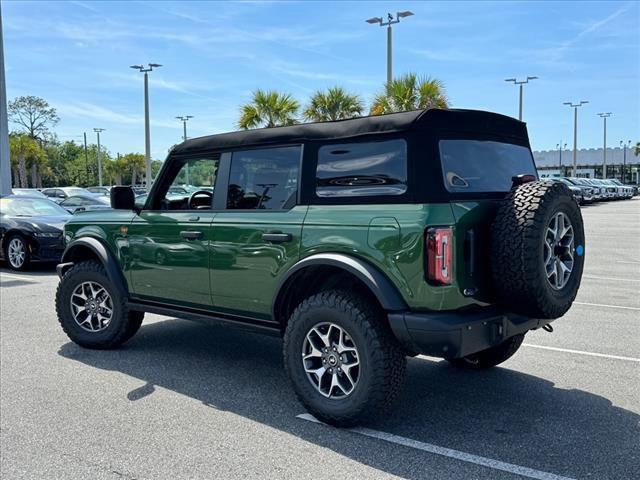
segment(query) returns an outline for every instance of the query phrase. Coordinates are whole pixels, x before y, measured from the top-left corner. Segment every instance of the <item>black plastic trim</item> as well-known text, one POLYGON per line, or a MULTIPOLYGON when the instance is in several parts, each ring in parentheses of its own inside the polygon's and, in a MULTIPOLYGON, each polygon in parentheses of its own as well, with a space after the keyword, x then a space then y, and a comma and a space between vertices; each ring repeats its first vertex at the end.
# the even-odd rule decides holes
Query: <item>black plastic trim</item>
POLYGON ((468 312, 455 311, 420 313, 414 312, 401 312, 388 314, 389 325, 399 342, 409 351, 426 355, 445 358, 461 358, 499 344, 511 337, 545 325, 553 321, 532 318, 498 310, 494 307, 488 307, 481 310, 468 312))
POLYGON ((384 309, 388 311, 398 311, 407 310, 408 306, 396 288, 387 277, 374 266, 362 260, 342 254, 332 253, 320 253, 312 255, 301 260, 292 267, 280 281, 272 308, 273 318, 276 318, 276 308, 279 302, 284 287, 289 279, 298 271, 311 266, 326 265, 340 268, 352 274, 365 284, 377 298, 384 309))
POLYGON ((86 247, 93 251, 104 266, 107 276, 120 292, 120 293, 128 297, 128 284, 122 272, 118 262, 110 251, 103 242, 96 238, 92 237, 80 237, 71 241, 66 247, 61 260, 61 265, 71 261, 72 257, 72 252, 79 247, 86 247))

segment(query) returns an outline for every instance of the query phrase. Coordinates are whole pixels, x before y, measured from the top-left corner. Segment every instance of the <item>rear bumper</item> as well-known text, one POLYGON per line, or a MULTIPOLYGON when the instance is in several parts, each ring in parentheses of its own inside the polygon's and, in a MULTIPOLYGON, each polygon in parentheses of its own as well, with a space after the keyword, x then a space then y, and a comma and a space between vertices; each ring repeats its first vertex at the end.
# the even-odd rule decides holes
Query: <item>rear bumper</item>
POLYGON ((502 312, 494 308, 487 308, 480 311, 472 312, 433 312, 425 313, 405 312, 388 314, 389 322, 392 330, 396 337, 406 349, 415 353, 444 358, 458 358, 466 356, 499 344, 508 338, 542 326, 552 321, 535 319, 510 313, 502 312))

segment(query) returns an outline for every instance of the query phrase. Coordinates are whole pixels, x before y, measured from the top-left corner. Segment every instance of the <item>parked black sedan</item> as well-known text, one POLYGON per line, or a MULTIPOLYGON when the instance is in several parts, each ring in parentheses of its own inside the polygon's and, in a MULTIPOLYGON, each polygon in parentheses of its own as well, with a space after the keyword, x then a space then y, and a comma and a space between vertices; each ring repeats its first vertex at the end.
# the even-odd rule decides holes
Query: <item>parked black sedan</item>
POLYGON ((50 200, 33 197, 10 195, 0 199, 0 256, 5 259, 10 268, 16 270, 25 270, 32 261, 59 261, 64 248, 63 241, 63 224, 72 217, 70 213, 50 200))

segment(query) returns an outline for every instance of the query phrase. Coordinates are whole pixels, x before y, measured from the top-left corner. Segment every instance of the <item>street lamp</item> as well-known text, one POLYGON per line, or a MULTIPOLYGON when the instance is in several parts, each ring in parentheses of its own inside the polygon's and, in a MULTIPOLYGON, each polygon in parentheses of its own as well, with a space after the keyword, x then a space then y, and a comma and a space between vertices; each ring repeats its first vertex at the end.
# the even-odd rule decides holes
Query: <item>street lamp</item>
POLYGON ((392 80, 392 25, 400 22, 400 19, 414 15, 414 13, 410 11, 400 11, 402 12, 397 12, 395 17, 390 13, 387 14, 387 20, 385 23, 382 17, 373 17, 366 20, 367 23, 372 24, 377 24, 382 27, 387 26, 387 84, 389 84, 392 80))
POLYGON ((567 143, 562 144, 562 141, 556 145, 556 149, 560 150, 559 151, 559 166, 560 174, 562 177, 562 153, 563 149, 566 149, 567 145, 567 143))
POLYGON ((603 118, 604 124, 604 131, 603 154, 603 165, 602 178, 605 179, 607 178, 606 169, 606 165, 607 141, 606 143, 607 137, 607 118, 613 114, 610 112, 604 113, 598 113, 597 115, 603 118))
POLYGON ((579 103, 567 102, 562 103, 569 106, 574 109, 574 136, 573 157, 573 177, 577 176, 577 114, 578 108, 585 104, 590 102, 582 100, 579 103))
POLYGON ((103 128, 94 128, 93 131, 96 132, 97 136, 97 152, 98 174, 98 178, 99 186, 101 187, 103 186, 102 175, 101 148, 100 139, 100 133, 106 130, 103 128))
MULTIPOLYGON (((192 118, 194 117, 190 115, 185 115, 187 116, 176 116, 175 118, 180 120, 183 124, 183 141, 187 141, 187 121, 192 118)), ((185 165, 186 165, 186 184, 189 185, 190 183, 189 166, 189 162, 187 161, 185 165)))
POLYGON ((620 143, 621 148, 623 148, 623 166, 622 170, 621 179, 622 183, 625 183, 626 177, 626 152, 627 146, 631 147, 631 140, 630 140, 625 144, 622 140, 618 143, 620 143))
POLYGON ((529 83, 529 81, 539 78, 536 76, 527 76, 525 80, 521 80, 519 81, 515 78, 511 78, 505 79, 506 82, 510 82, 514 84, 519 86, 519 115, 518 119, 522 122, 523 114, 523 85, 529 83))
POLYGON ((150 137, 149 114, 148 82, 148 72, 152 72, 154 68, 160 68, 162 65, 153 63, 149 63, 147 69, 142 65, 133 65, 129 68, 135 69, 144 74, 144 96, 145 118, 145 152, 146 174, 146 191, 149 192, 150 190, 152 178, 150 151, 150 137))

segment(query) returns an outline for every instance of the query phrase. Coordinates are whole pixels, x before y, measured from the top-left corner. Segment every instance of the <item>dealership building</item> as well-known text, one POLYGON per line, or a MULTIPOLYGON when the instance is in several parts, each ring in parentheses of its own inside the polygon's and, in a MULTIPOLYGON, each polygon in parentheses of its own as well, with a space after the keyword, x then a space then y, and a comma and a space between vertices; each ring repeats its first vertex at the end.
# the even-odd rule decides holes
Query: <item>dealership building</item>
MULTIPOLYGON (((633 147, 626 147, 626 156, 624 148, 607 148, 606 163, 606 178, 616 178, 627 183, 639 184, 640 157, 634 155, 633 147)), ((533 151, 535 163, 541 178, 564 176, 572 176, 573 158, 573 149, 557 150, 539 151, 533 151)), ((577 176, 589 178, 602 178, 603 168, 603 148, 593 148, 589 149, 578 149, 577 154, 577 176)))

